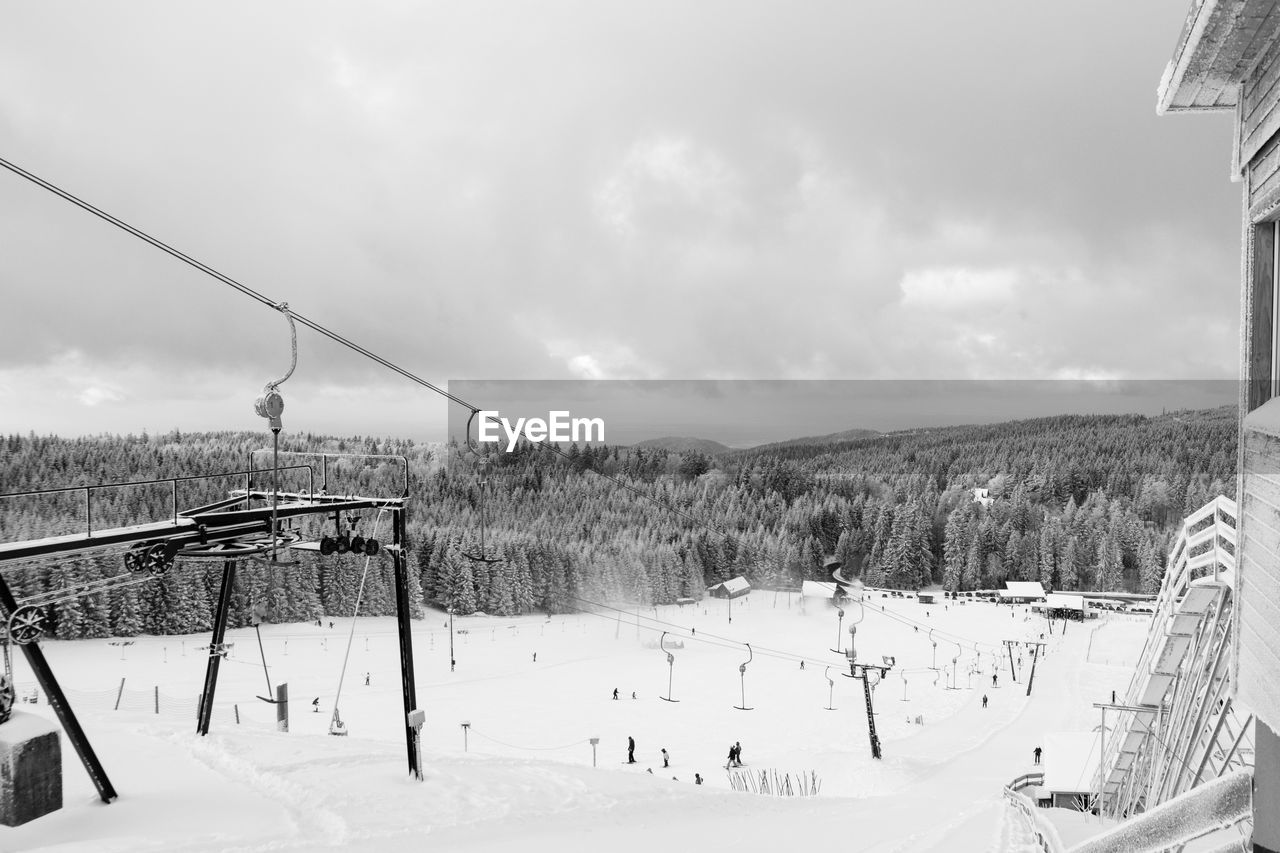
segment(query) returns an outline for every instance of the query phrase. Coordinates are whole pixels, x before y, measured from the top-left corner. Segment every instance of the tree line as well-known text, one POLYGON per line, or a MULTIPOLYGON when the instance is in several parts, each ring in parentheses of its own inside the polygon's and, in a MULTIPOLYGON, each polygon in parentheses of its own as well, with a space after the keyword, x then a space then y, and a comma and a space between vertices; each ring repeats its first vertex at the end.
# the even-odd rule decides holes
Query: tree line
MULTIPOLYGON (((1068 416, 887 434, 833 445, 765 448, 715 456, 650 448, 571 446, 561 455, 522 441, 512 453, 493 454, 483 482, 474 455, 462 449, 389 438, 289 435, 281 444, 290 451, 398 455, 409 460, 408 558, 411 601, 472 613, 566 612, 592 600, 656 604, 701 597, 707 585, 741 574, 760 587, 794 587, 805 579, 829 579, 823 564, 834 557, 869 584, 907 589, 938 584, 953 590, 998 587, 1008 580, 1040 580, 1053 589, 1155 591, 1181 519, 1219 493, 1234 496, 1236 412, 1219 409, 1162 416, 1068 416), (976 501, 974 489, 985 489, 989 501, 976 501)), ((3 436, 0 488, 4 493, 256 468, 253 474, 185 481, 179 487, 179 509, 221 499, 231 488, 269 484, 263 435, 249 432, 175 433, 159 436, 3 436)), ((302 621, 352 613, 363 576, 362 614, 392 615, 395 600, 390 558, 363 557, 290 551, 284 564, 244 560, 237 571, 230 621, 302 621)), ((210 627, 222 564, 180 559, 174 568, 156 580, 65 600, 48 609, 57 637, 199 632, 210 627)), ((84 492, 0 501, 5 542, 76 532, 86 525, 84 492)), ((4 575, 19 597, 54 592, 125 572, 118 554, 9 567, 4 575)), ((96 528, 164 519, 173 512, 174 485, 94 489, 91 520, 96 528)), ((395 460, 330 461, 330 492, 397 495, 404 486, 395 460)), ((367 512, 356 530, 388 540, 388 521, 367 512)), ((311 519, 298 532, 308 539, 338 533, 332 520, 311 519)), ((281 474, 283 489, 319 487, 300 470, 281 474)), ((281 464, 316 460, 286 455, 281 464)))

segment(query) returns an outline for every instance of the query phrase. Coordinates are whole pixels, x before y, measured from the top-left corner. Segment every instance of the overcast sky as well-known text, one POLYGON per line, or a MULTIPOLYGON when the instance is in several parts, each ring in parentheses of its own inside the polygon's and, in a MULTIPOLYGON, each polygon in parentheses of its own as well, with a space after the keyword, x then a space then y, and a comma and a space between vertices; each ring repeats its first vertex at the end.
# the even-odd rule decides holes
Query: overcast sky
MULTIPOLYGON (((1237 375, 1240 185, 1229 181, 1231 115, 1155 117, 1155 86, 1176 42, 1189 2, 764 2, 760 0, 195 4, 167 2, 16 4, 0 30, 0 155, 429 379, 1233 378, 1237 375)), ((0 174, 0 432, 81 433, 263 428, 252 399, 289 365, 285 319, 7 172, 0 174)), ((286 430, 441 438, 448 409, 437 397, 302 329, 297 373, 284 385, 286 430)))

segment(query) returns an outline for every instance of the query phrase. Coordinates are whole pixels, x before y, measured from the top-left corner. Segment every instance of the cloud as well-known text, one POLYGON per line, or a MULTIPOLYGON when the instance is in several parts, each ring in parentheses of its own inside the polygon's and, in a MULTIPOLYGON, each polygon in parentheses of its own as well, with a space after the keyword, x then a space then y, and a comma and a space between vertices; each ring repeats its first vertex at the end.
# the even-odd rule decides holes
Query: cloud
MULTIPOLYGON (((1184 13, 1151 0, 1086 4, 1066 17, 1032 4, 891 4, 820 3, 801 16, 781 4, 549 0, 547 5, 370 2, 357 8, 285 2, 263 6, 85 5, 70 19, 48 4, 24 4, 0 33, 0 151, 23 166, 431 381, 454 377, 863 377, 1112 375, 1142 376, 1234 375, 1238 342, 1239 189, 1223 178, 1230 120, 1156 120, 1149 95, 1176 41, 1184 13)), ((277 314, 7 173, 0 173, 1 383, 11 426, 95 431, 111 425, 220 429, 245 424, 243 402, 287 364, 287 332, 277 314)), ((362 421, 361 433, 417 430, 420 390, 304 330, 289 413, 323 400, 404 399, 361 420, 348 411, 306 413, 316 430, 362 421)))
POLYGON ((1008 269, 975 269, 959 267, 909 270, 900 281, 903 306, 942 310, 947 310, 991 303, 1008 303, 1015 298, 1019 277, 1016 271, 1008 269))
POLYGON ((113 388, 97 386, 89 386, 82 389, 75 397, 86 407, 94 407, 104 403, 115 403, 123 401, 125 397, 121 392, 113 388))

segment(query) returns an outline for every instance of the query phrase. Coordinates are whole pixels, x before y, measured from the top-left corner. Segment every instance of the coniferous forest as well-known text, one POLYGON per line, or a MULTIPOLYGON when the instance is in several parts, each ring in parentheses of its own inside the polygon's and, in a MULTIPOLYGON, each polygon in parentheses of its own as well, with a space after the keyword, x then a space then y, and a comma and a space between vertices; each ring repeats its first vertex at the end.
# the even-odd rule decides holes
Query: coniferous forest
MULTIPOLYGON (((1227 408, 1158 416, 1068 416, 877 435, 837 444, 764 447, 714 456, 649 447, 571 446, 563 456, 524 442, 512 452, 491 454, 482 495, 479 460, 466 450, 394 439, 282 436, 286 450, 403 455, 409 459, 408 546, 414 599, 461 613, 566 612, 585 602, 665 603, 702 596, 707 585, 741 574, 757 586, 791 588, 805 579, 827 579, 822 563, 833 556, 869 585, 909 589, 939 584, 951 590, 1000 588, 1006 580, 1039 580, 1051 589, 1156 592, 1182 518, 1218 494, 1234 497, 1238 413, 1227 408), (989 501, 975 501, 975 489, 985 489, 989 501)), ((162 436, 1 437, 0 491, 5 493, 243 470, 269 437, 250 432, 174 433, 162 436)), ((154 581, 61 601, 48 609, 53 633, 62 638, 194 632, 210 628, 222 563, 183 559, 154 581)), ((306 621, 353 612, 366 558, 292 551, 285 565, 247 559, 236 574, 231 623, 306 621)), ((29 540, 85 529, 84 492, 0 501, 3 541, 29 540)), ((118 554, 12 566, 4 575, 19 599, 125 573, 118 554)), ((91 501, 94 529, 166 519, 172 512, 172 486, 95 488, 91 501)), ((394 613, 391 559, 372 558, 359 611, 367 616, 394 613)), ((396 465, 381 459, 371 466, 346 465, 344 492, 398 494, 396 465)), ((243 476, 182 482, 180 509, 213 501, 244 485, 243 476)), ((371 513, 359 521, 359 533, 389 541, 388 524, 371 513)), ((302 531, 309 539, 337 532, 317 520, 302 531)), ((284 472, 281 488, 300 488, 299 472, 284 472)), ((263 488, 271 476, 258 471, 253 486, 263 488)), ((256 454, 252 468, 269 464, 270 455, 256 454)))

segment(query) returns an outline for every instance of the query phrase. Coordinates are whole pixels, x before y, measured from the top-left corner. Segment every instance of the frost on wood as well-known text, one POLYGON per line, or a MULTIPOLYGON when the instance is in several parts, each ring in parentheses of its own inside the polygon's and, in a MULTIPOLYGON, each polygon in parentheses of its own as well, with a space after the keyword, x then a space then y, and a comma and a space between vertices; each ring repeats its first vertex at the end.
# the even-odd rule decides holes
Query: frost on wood
POLYGON ((15 710, 8 722, 0 726, 0 824, 11 827, 18 826, 62 808, 62 777, 60 736, 57 728, 48 721, 36 715, 15 710))
POLYGON ((1153 853, 1200 837, 1216 830, 1230 827, 1251 814, 1252 775, 1250 771, 1242 770, 1203 784, 1071 849, 1071 853, 1104 853, 1121 849, 1135 853, 1153 853))

